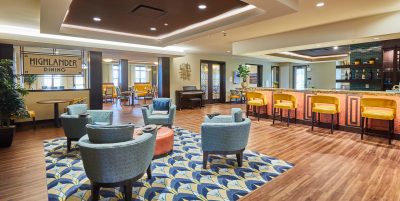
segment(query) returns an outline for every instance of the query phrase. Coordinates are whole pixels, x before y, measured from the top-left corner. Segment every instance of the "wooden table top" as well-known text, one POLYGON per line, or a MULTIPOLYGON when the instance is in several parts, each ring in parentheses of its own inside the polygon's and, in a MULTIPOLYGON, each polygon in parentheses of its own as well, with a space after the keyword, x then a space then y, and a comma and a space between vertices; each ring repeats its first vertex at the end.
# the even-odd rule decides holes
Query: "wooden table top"
POLYGON ((37 101, 38 104, 49 104, 62 103, 66 103, 71 101, 74 99, 48 99, 50 100, 45 100, 37 101))

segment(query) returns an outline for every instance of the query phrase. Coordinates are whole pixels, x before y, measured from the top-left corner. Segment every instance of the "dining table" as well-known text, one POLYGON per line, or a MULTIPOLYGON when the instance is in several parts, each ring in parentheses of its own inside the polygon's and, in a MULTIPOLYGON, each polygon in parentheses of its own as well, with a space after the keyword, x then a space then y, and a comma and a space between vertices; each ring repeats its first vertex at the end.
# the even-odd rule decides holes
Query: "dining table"
POLYGON ((54 123, 56 127, 61 127, 61 124, 59 118, 59 104, 62 103, 67 103, 72 101, 74 99, 48 99, 50 100, 45 100, 37 101, 38 104, 53 104, 54 108, 54 123))
POLYGON ((132 90, 127 90, 129 91, 124 91, 120 93, 123 95, 132 97, 131 98, 131 104, 130 102, 129 106, 134 106, 134 100, 136 92, 132 90))

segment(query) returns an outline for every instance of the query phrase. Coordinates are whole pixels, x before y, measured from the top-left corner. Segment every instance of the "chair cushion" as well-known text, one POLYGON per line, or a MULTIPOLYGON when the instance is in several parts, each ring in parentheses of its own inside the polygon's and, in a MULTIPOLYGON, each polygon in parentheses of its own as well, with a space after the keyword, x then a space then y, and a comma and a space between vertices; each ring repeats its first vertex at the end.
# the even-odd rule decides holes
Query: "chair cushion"
POLYGON ((362 117, 374 119, 387 120, 392 120, 396 117, 395 116, 392 110, 377 109, 367 109, 362 112, 362 117))
POLYGON ((274 108, 289 109, 294 109, 293 104, 292 102, 280 102, 275 104, 274 103, 274 108))
POLYGON ((87 131, 88 136, 90 141, 93 143, 117 143, 122 142, 129 141, 133 139, 134 125, 132 124, 128 124, 126 125, 116 125, 112 126, 108 125, 86 125, 87 131))
POLYGON ((171 105, 171 99, 167 98, 158 98, 153 100, 153 109, 157 111, 168 111, 171 105))
POLYGON ((152 111, 151 115, 168 115, 168 111, 152 111))
POLYGON ((84 113, 88 112, 87 111, 87 105, 85 104, 75 104, 67 106, 67 114, 70 115, 78 115, 84 113))
POLYGON ((256 99, 257 100, 249 100, 247 104, 253 106, 264 106, 263 101, 264 100, 260 100, 256 99))
POLYGON ((326 114, 335 114, 339 112, 336 110, 336 106, 334 105, 316 105, 313 109, 312 107, 312 112, 316 112, 326 114))
POLYGON ((232 108, 231 112, 232 112, 233 121, 236 122, 241 122, 243 121, 242 114, 242 110, 239 108, 232 108))
POLYGON ((36 115, 35 111, 29 110, 28 113, 30 117, 31 118, 35 118, 36 116, 36 115))
POLYGON ((230 95, 231 100, 232 99, 235 99, 238 98, 236 99, 240 98, 240 95, 230 95))

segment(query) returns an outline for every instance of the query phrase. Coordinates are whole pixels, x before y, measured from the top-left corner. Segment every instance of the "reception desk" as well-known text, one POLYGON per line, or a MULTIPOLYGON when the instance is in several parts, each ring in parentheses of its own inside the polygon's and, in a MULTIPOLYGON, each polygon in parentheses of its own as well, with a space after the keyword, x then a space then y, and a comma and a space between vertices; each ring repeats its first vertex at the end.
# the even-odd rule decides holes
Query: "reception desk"
MULTIPOLYGON (((256 88, 255 91, 263 93, 269 101, 268 108, 268 115, 272 116, 273 93, 285 93, 290 94, 296 97, 298 102, 297 117, 298 121, 305 124, 311 124, 312 113, 311 110, 311 96, 316 95, 325 95, 338 97, 340 101, 340 106, 339 123, 341 130, 344 130, 356 132, 360 132, 360 98, 371 97, 392 99, 397 102, 397 109, 396 114, 398 114, 395 120, 395 139, 400 139, 400 93, 377 91, 361 91, 339 90, 308 89, 304 90, 285 89, 272 88, 256 88)), ((369 125, 371 129, 379 131, 380 130, 387 131, 388 127, 387 121, 373 120, 371 118, 369 125)), ((321 122, 330 122, 330 116, 321 115, 321 122)), ((287 113, 285 110, 282 116, 286 117, 287 113)), ((294 117, 293 111, 290 117, 294 117)), ((261 114, 265 114, 264 110, 261 114)))

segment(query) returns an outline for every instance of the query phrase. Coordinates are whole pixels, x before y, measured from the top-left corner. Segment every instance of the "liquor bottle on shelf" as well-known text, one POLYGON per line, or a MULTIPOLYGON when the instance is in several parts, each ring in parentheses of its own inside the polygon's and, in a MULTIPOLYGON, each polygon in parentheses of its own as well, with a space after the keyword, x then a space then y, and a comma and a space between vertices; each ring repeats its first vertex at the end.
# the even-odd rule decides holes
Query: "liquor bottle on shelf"
POLYGON ((380 79, 380 70, 378 68, 376 74, 376 79, 380 79))
POLYGON ((355 70, 355 79, 359 79, 358 70, 355 70))
POLYGON ((373 73, 371 68, 369 74, 369 79, 372 80, 373 78, 373 73))
POLYGON ((352 71, 350 69, 350 74, 349 79, 351 79, 349 80, 354 79, 352 71))
POLYGON ((348 80, 349 78, 347 70, 345 72, 345 80, 348 80))
POLYGON ((365 69, 363 69, 361 79, 366 79, 366 76, 365 69))

